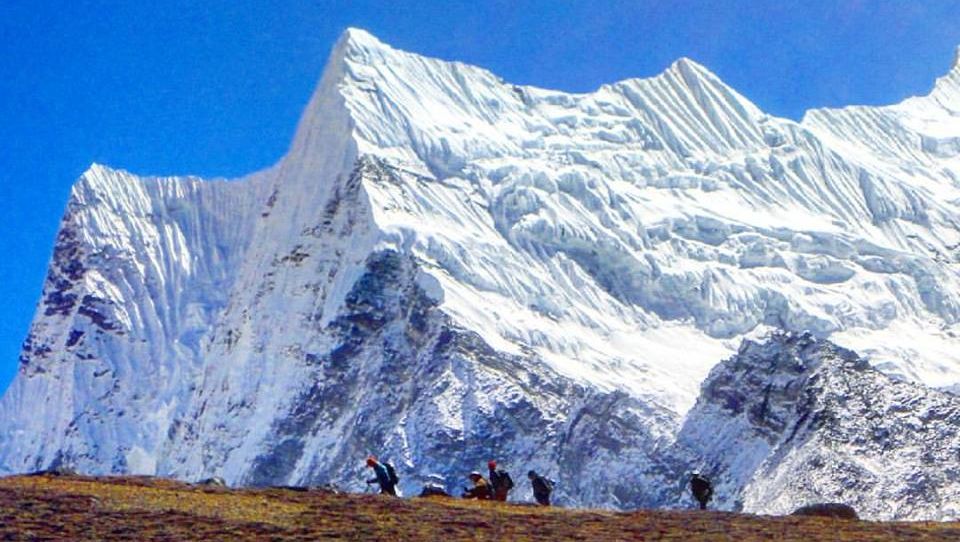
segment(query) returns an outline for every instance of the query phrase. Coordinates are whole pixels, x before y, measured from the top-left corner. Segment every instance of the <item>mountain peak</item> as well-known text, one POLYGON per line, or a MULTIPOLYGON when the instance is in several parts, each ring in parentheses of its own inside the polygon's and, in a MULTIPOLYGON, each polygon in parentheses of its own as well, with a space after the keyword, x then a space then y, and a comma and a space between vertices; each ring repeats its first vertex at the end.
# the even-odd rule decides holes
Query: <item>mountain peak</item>
POLYGON ((360 43, 364 42, 377 43, 383 43, 369 32, 363 29, 355 27, 349 27, 345 29, 341 35, 340 40, 352 41, 360 43))
POLYGON ((374 35, 363 29, 352 27, 348 27, 340 36, 334 49, 344 48, 344 50, 349 51, 390 48, 389 46, 381 41, 374 35))
POLYGON ((669 69, 688 72, 711 73, 705 66, 688 57, 680 57, 672 63, 669 69))
POLYGON ((922 99, 933 99, 952 110, 956 110, 960 105, 960 45, 955 50, 954 59, 949 71, 937 79, 930 94, 922 99))
POLYGON ((688 86, 708 85, 733 91, 733 89, 707 67, 687 57, 680 57, 670 65, 667 69, 662 72, 661 76, 674 77, 678 77, 688 86))

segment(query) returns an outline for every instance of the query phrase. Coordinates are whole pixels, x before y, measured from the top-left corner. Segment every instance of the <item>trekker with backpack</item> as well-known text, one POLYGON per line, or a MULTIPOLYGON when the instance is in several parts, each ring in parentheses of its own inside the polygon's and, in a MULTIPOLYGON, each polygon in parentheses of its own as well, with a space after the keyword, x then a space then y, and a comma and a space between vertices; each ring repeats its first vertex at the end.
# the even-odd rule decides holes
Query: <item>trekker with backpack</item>
POLYGON ((699 503, 701 511, 707 509, 707 503, 712 499, 713 491, 712 484, 708 478, 703 476, 699 471, 695 470, 691 473, 690 488, 694 497, 699 503))
POLYGON ((533 470, 528 471, 528 479, 531 481, 534 497, 539 505, 546 506, 550 506, 550 495, 553 489, 554 485, 553 481, 545 477, 539 475, 533 470))
POLYGON ((474 484, 472 488, 464 488, 463 498, 483 500, 488 500, 492 498, 492 492, 489 484, 479 472, 472 472, 468 476, 473 483, 474 484))
POLYGON ((399 483, 399 479, 393 466, 389 463, 382 463, 378 461, 376 457, 371 455, 367 458, 366 463, 368 467, 373 469, 375 474, 374 478, 367 480, 367 484, 378 483, 382 494, 397 496, 396 487, 399 483))
POLYGON ((493 491, 493 499, 499 501, 506 502, 509 491, 514 487, 514 483, 508 472, 502 469, 497 470, 497 464, 495 460, 488 461, 489 478, 493 491))

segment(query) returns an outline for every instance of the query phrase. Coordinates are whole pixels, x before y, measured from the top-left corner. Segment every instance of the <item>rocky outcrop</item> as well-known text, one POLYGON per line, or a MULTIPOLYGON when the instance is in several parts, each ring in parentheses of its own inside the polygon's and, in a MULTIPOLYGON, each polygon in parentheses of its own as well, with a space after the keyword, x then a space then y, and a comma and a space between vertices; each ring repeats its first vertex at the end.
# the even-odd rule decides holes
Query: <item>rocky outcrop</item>
POLYGON ((960 448, 960 400, 955 395, 892 379, 873 368, 854 353, 805 333, 776 333, 766 342, 745 342, 738 354, 715 367, 703 384, 701 397, 688 415, 677 440, 716 484, 715 502, 722 508, 785 515, 805 503, 831 501, 848 503, 868 519, 951 519, 959 516, 960 484, 955 476, 960 448))

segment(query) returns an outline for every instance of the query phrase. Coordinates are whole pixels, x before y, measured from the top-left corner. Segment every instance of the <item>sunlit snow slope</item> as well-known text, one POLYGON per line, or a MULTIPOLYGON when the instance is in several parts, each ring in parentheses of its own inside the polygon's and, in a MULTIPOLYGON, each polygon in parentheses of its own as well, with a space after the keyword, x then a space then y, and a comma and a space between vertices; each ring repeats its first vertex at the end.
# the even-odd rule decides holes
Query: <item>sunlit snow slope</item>
POLYGON ((957 212, 960 184, 960 66, 938 81, 932 94, 889 107, 810 111, 801 124, 767 115, 704 68, 683 58, 654 78, 622 81, 583 95, 512 85, 481 69, 397 51, 362 31, 348 30, 338 42, 286 156, 271 169, 231 182, 179 178, 147 179, 93 165, 73 190, 17 378, 0 404, 0 472, 26 471, 63 463, 88 472, 130 471, 194 478, 216 475, 244 484, 334 482, 358 488, 365 454, 377 450, 393 457, 410 489, 434 473, 456 488, 455 474, 470 471, 492 454, 547 471, 563 470, 573 481, 557 489, 566 502, 624 506, 665 502, 657 487, 684 467, 665 454, 709 369, 742 342, 774 328, 809 331, 860 351, 887 374, 939 388, 960 384, 957 212))

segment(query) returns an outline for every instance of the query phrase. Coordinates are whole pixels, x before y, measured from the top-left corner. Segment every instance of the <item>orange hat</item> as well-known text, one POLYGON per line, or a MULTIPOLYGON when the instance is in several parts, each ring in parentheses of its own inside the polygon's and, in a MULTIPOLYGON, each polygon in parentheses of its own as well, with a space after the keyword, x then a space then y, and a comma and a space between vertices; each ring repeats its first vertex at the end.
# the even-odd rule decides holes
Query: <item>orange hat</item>
POLYGON ((372 455, 367 458, 366 463, 368 467, 372 467, 377 464, 377 460, 375 456, 372 455))
POLYGON ((494 460, 490 460, 488 463, 488 468, 493 469, 495 469, 497 466, 497 462, 494 460))

